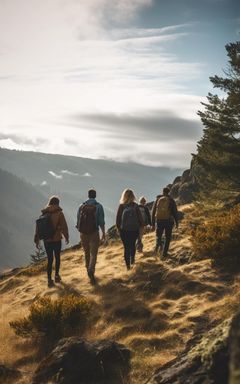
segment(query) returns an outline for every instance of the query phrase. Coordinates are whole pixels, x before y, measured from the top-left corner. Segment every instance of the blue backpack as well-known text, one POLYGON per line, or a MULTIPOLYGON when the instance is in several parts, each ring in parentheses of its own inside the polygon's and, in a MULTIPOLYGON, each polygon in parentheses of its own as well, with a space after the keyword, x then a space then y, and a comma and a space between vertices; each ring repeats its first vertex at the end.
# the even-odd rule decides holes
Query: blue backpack
POLYGON ((131 231, 136 231, 138 230, 140 226, 137 210, 138 209, 137 204, 126 204, 124 207, 122 215, 121 224, 121 228, 122 230, 131 231))

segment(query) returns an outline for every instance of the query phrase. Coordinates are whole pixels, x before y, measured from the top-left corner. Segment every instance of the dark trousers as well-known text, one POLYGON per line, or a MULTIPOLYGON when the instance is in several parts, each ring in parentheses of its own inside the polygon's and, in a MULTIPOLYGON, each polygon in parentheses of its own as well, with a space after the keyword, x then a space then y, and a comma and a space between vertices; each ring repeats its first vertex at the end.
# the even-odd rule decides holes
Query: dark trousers
POLYGON ((173 228, 174 224, 172 220, 165 219, 163 220, 159 220, 157 221, 156 236, 156 248, 161 247, 162 243, 162 236, 164 232, 165 234, 165 241, 163 250, 163 254, 167 254, 169 247, 171 239, 172 233, 173 228))
POLYGON ((46 252, 48 260, 47 269, 47 274, 49 281, 51 278, 52 273, 52 269, 53 259, 55 255, 55 275, 59 275, 60 263, 61 243, 61 239, 60 241, 50 242, 44 241, 44 245, 46 252))
POLYGON ((129 268, 132 263, 133 265, 135 261, 136 245, 136 241, 139 235, 139 230, 135 231, 129 231, 121 230, 120 232, 120 236, 124 246, 124 257, 127 268, 129 268))

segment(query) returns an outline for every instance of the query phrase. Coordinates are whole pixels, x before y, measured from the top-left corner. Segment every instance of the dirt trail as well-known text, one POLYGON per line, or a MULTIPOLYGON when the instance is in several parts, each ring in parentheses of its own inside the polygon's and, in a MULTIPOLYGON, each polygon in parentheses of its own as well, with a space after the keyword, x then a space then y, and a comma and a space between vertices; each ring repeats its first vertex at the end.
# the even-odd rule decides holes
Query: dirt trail
POLYGON ((233 289, 232 283, 220 276, 211 268, 209 260, 200 261, 182 265, 178 264, 180 256, 189 252, 190 246, 188 239, 179 234, 172 243, 170 251, 171 255, 169 259, 162 261, 153 254, 154 242, 154 234, 150 233, 144 236, 144 252, 137 254, 136 263, 132 270, 127 271, 123 259, 123 251, 121 243, 117 242, 105 247, 101 247, 96 268, 97 286, 90 285, 85 269, 82 250, 68 250, 62 254, 61 274, 63 282, 50 289, 47 286, 45 272, 30 277, 19 274, 0 281, 1 318, 2 330, 0 337, 1 352, 0 357, 0 362, 11 363, 26 373, 25 380, 26 383, 37 363, 31 350, 28 350, 28 345, 15 336, 9 325, 9 321, 23 316, 28 313, 29 306, 36 298, 47 296, 56 298, 68 292, 73 292, 90 297, 97 303, 96 307, 101 316, 93 329, 89 329, 86 335, 88 339, 111 338, 128 346, 133 352, 133 383, 143 383, 153 372, 155 368, 175 357, 185 346, 189 339, 202 332, 206 332, 222 315, 227 298, 231 296, 233 289))

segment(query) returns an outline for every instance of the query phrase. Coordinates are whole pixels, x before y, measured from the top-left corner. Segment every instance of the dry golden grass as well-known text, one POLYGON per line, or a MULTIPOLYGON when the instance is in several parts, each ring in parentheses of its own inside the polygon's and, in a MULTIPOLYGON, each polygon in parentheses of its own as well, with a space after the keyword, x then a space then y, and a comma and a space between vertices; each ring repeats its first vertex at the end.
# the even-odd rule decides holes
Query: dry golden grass
MULTIPOLYGON (((47 281, 45 272, 36 274, 13 276, 0 281, 1 321, 3 331, 0 335, 0 344, 4 347, 1 351, 0 361, 16 367, 23 371, 26 384, 30 379, 31 375, 41 357, 41 353, 36 348, 17 337, 9 326, 9 321, 15 320, 27 314, 31 303, 40 297, 48 297, 55 299, 69 293, 84 295, 96 303, 96 319, 94 328, 87 329, 84 336, 90 340, 110 338, 123 343, 133 351, 132 366, 132 384, 144 383, 154 370, 175 357, 184 349, 187 341, 199 332, 207 332, 215 322, 228 317, 236 310, 240 296, 239 290, 240 282, 237 277, 232 282, 213 269, 209 260, 196 261, 191 263, 182 265, 178 263, 179 255, 190 251, 189 238, 180 230, 179 234, 174 236, 170 251, 171 257, 164 262, 154 255, 153 250, 155 241, 153 232, 144 236, 144 254, 137 254, 136 264, 132 270, 127 271, 124 264, 122 244, 118 242, 100 249, 96 271, 96 276, 99 283, 95 286, 91 286, 86 273, 82 254, 82 250, 68 251, 62 254, 61 274, 63 282, 50 290, 47 286, 47 281)), ((191 206, 185 209, 191 212, 191 206)))

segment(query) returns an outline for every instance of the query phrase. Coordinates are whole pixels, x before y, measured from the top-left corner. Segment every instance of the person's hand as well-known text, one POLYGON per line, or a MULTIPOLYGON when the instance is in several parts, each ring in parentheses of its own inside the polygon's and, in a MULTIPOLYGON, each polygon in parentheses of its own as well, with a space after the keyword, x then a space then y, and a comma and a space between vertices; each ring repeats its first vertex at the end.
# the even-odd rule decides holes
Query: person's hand
POLYGON ((106 236, 104 232, 102 235, 101 242, 104 243, 106 239, 106 236))
POLYGON ((40 245, 39 241, 37 241, 36 240, 35 245, 38 250, 40 249, 40 245))
POLYGON ((155 231, 155 225, 152 225, 151 230, 154 231, 155 231))
POLYGON ((67 245, 69 244, 69 239, 65 239, 66 246, 67 245))

